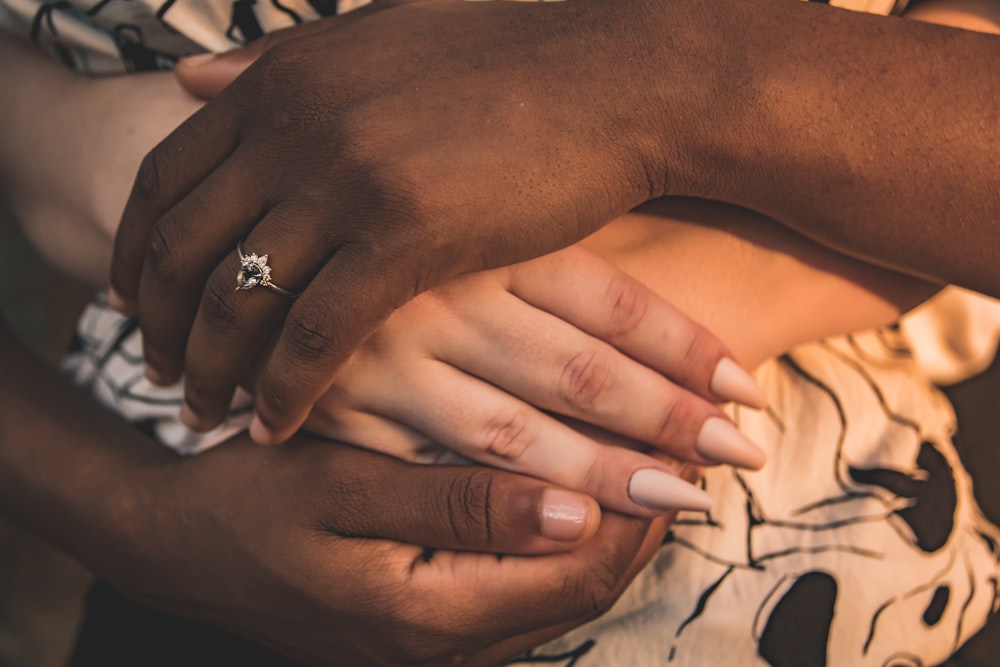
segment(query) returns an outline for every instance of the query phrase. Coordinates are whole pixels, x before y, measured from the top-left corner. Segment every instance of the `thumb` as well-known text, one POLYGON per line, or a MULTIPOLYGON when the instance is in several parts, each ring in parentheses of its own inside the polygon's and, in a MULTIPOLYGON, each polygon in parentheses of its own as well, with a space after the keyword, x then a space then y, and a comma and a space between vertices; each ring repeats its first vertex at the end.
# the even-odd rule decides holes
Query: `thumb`
POLYGON ((370 452, 325 442, 321 445, 332 469, 337 471, 337 484, 327 484, 325 494, 330 501, 319 506, 331 508, 322 522, 326 529, 339 534, 380 537, 406 543, 451 550, 517 554, 557 553, 577 548, 594 536, 602 519, 597 502, 585 495, 555 487, 542 481, 495 469, 476 466, 413 465, 370 452))
POLYGON ((210 53, 193 55, 180 59, 175 68, 175 74, 179 83, 189 94, 206 101, 216 96, 269 49, 284 42, 316 33, 334 27, 342 27, 364 16, 396 5, 407 4, 410 0, 375 0, 367 5, 344 14, 307 22, 266 34, 244 47, 218 54, 210 53))
POLYGON ((328 27, 327 20, 320 20, 269 33, 243 47, 219 54, 209 53, 199 54, 181 58, 175 66, 175 76, 182 87, 190 94, 202 100, 207 100, 216 96, 269 49, 283 42, 318 32, 328 27))
POLYGON ((180 85, 192 96, 204 100, 213 98, 231 83, 243 71, 258 58, 263 51, 253 46, 237 49, 225 54, 200 54, 180 59, 175 68, 175 75, 180 85))

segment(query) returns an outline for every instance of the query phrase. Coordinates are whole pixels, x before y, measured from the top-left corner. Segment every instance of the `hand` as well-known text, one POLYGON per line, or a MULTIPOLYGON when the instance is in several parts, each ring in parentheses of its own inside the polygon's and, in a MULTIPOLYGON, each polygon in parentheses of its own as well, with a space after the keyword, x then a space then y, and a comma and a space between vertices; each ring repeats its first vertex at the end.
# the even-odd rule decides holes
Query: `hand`
POLYGON ((558 416, 591 424, 632 441, 627 443, 699 465, 725 463, 758 469, 764 462, 763 452, 741 434, 712 401, 721 399, 763 404, 763 394, 712 336, 627 275, 580 247, 574 247, 514 266, 471 275, 422 294, 393 314, 342 367, 334 384, 314 408, 306 428, 316 433, 411 460, 436 460, 444 454, 441 445, 482 463, 524 473, 591 495, 608 509, 648 517, 667 509, 707 509, 711 501, 704 492, 680 481, 671 467, 649 455, 606 443, 610 437, 572 427, 558 416), (666 377, 696 391, 684 390, 666 377))
POLYGON ((666 524, 606 515, 596 533, 598 510, 591 500, 504 472, 475 467, 413 466, 354 448, 298 436, 285 448, 258 448, 246 441, 227 445, 176 465, 158 514, 161 519, 145 550, 162 566, 111 580, 131 595, 166 610, 227 628, 308 664, 369 665, 491 665, 556 636, 606 610, 660 544, 666 524), (528 558, 427 550, 394 540, 445 548, 524 553, 573 548, 573 552, 528 558))
POLYGON ((118 233, 111 284, 123 302, 139 310, 151 379, 169 384, 185 373, 185 389, 190 407, 216 415, 272 337, 278 340, 259 377, 253 437, 260 442, 284 441, 306 418, 309 408, 333 380, 333 372, 382 319, 415 295, 460 274, 519 261, 562 247, 662 190, 659 149, 633 111, 649 100, 640 77, 624 76, 615 62, 647 62, 631 53, 649 47, 633 35, 646 3, 479 3, 430 1, 380 4, 364 16, 336 18, 274 46, 240 78, 156 148, 144 161, 118 233), (263 289, 236 293, 237 245, 243 238, 248 252, 269 253, 275 283, 303 293, 296 302, 263 289), (218 378, 209 389, 199 384, 204 377, 218 378))
POLYGON ((181 460, 68 386, 64 378, 47 369, 7 333, 0 321, 0 512, 68 551, 121 591, 167 610, 222 626, 315 665, 341 661, 348 666, 407 664, 492 664, 556 635, 607 609, 661 542, 665 524, 609 515, 603 519, 593 499, 503 471, 478 467, 417 466, 301 434, 286 448, 254 448, 245 437, 193 458, 181 460), (445 552, 404 545, 401 541, 433 547, 512 554, 554 554, 527 558, 445 552))

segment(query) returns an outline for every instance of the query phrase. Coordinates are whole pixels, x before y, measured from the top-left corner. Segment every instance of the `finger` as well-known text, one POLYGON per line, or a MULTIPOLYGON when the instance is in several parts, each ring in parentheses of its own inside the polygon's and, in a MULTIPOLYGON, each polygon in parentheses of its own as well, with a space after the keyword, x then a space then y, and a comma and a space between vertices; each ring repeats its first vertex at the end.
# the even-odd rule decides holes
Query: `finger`
MULTIPOLYGON (((449 451, 420 433, 387 417, 346 408, 331 408, 324 397, 324 406, 314 408, 303 428, 309 432, 319 434, 323 437, 348 443, 410 462, 427 464, 439 462, 448 457, 449 451)), ((459 458, 453 454, 452 464, 459 458)))
POLYGON ((425 590, 428 596, 437 598, 449 609, 460 610, 461 616, 500 639, 563 623, 578 624, 607 612, 630 582, 629 575, 637 571, 634 565, 639 553, 647 543, 650 521, 607 514, 593 539, 571 553, 527 560, 517 557, 505 558, 494 566, 471 554, 435 554, 426 566, 414 568, 411 582, 418 596, 425 590), (471 577, 465 586, 443 590, 442 580, 471 577))
MULTIPOLYGON (((666 379, 663 375, 620 353, 614 348, 553 315, 528 307, 511 295, 507 300, 500 296, 486 309, 475 308, 465 314, 466 319, 478 320, 477 326, 462 327, 477 333, 458 340, 445 339, 436 351, 441 359, 495 385, 537 407, 597 425, 608 430, 654 446, 677 459, 703 464, 724 463, 758 470, 766 460, 762 450, 740 433, 718 407, 666 379), (494 350, 505 350, 502 356, 494 350)), ((577 298, 575 290, 565 289, 552 277, 543 291, 563 290, 568 300, 577 298)))
POLYGON ((286 29, 266 34, 244 47, 220 54, 200 54, 180 59, 176 64, 175 73, 178 82, 189 94, 204 100, 213 98, 229 85, 267 50, 279 43, 325 30, 329 28, 328 20, 306 22, 286 29))
MULTIPOLYGON (((375 537, 436 548, 467 551, 518 554, 554 553, 574 548, 591 539, 600 522, 600 509, 593 499, 538 480, 498 470, 474 466, 426 466, 410 464, 352 447, 309 438, 313 446, 337 449, 321 452, 325 465, 316 466, 317 483, 325 490, 315 513, 325 530, 347 536, 375 537)), ((299 443, 308 438, 296 436, 299 443)))
POLYGON ((282 43, 336 27, 342 27, 361 17, 384 8, 387 3, 380 0, 376 1, 343 15, 302 23, 292 27, 265 34, 244 47, 219 54, 200 54, 179 59, 175 67, 175 74, 179 83, 189 94, 204 100, 213 98, 229 85, 267 50, 282 43))
MULTIPOLYGON (((580 625, 580 619, 570 621, 527 632, 498 642, 482 651, 469 661, 470 665, 485 665, 505 664, 507 660, 528 650, 539 646, 566 633, 580 625)), ((621 579, 626 587, 649 562, 661 546, 666 532, 676 516, 675 512, 653 519, 632 562, 622 575, 621 579)), ((605 520, 610 522, 616 520, 609 515, 605 520)))
POLYGON ((115 306, 135 313, 141 276, 152 225, 158 220, 229 156, 238 144, 237 128, 230 117, 207 105, 197 112, 155 148, 144 158, 137 175, 115 238, 110 271, 110 284, 115 306))
POLYGON ((433 440, 471 459, 496 467, 531 475, 592 496, 605 507, 634 515, 650 517, 674 508, 708 510, 712 500, 707 494, 677 477, 669 466, 639 452, 624 448, 603 446, 496 387, 446 365, 433 362, 411 368, 412 381, 402 376, 378 398, 382 411, 391 418, 425 434, 433 440), (414 400, 414 392, 420 392, 420 402, 414 400))
POLYGON ((583 248, 575 246, 549 256, 514 266, 511 272, 510 290, 526 301, 567 321, 614 346, 669 377, 679 384, 711 400, 734 401, 759 408, 766 406, 766 396, 753 379, 734 362, 725 347, 708 331, 685 316, 639 282, 583 248))
POLYGON ((413 297, 420 286, 416 276, 420 275, 419 259, 398 243, 367 240, 341 246, 294 304, 283 324, 280 337, 257 383, 255 415, 250 428, 251 437, 260 444, 275 444, 287 440, 304 421, 311 407, 332 383, 337 369, 351 352, 395 309, 413 297))
POLYGON ((268 213, 243 242, 234 241, 199 293, 200 300, 183 357, 185 386, 184 409, 185 423, 196 430, 212 429, 224 419, 229 400, 238 383, 247 378, 250 370, 268 350, 266 343, 273 332, 277 330, 294 302, 293 293, 313 279, 331 249, 321 243, 304 244, 300 241, 313 232, 311 222, 287 207, 278 207, 268 213), (243 248, 246 267, 235 247, 238 243, 243 248))
MULTIPOLYGON (((144 335, 144 353, 148 377, 159 384, 171 384, 180 379, 184 366, 188 337, 209 276, 220 266, 228 268, 230 292, 234 287, 240 263, 226 257, 235 254, 236 245, 263 216, 267 202, 266 185, 258 182, 254 172, 246 172, 236 151, 197 187, 157 220, 150 230, 139 290, 139 313, 144 335), (217 202, 227 202, 220 208, 217 202)), ((224 319, 224 313, 218 310, 213 312, 217 319, 224 319)))

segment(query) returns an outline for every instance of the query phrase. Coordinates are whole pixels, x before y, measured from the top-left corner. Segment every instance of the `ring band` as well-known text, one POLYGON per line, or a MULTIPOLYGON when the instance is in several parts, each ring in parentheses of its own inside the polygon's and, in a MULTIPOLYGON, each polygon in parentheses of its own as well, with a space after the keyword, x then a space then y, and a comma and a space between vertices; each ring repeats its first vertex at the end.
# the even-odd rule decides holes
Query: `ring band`
POLYGON ((283 296, 293 299, 297 298, 301 293, 283 288, 273 282, 270 277, 271 269, 268 265, 268 254, 259 256, 253 253, 247 256, 242 239, 237 245, 237 250, 241 265, 240 269, 237 274, 237 285, 236 290, 248 290, 258 286, 267 288, 283 296))

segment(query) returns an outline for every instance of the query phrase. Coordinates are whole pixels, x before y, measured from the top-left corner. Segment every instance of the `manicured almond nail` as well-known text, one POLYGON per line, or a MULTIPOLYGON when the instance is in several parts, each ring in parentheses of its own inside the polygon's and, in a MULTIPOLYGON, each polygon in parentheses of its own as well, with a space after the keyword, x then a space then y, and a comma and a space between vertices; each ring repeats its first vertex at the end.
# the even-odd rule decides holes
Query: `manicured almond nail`
POLYGON ((579 494, 557 489, 546 489, 542 496, 542 513, 540 531, 542 536, 561 542, 571 542, 579 540, 586 533, 591 517, 591 503, 584 497, 579 494))
POLYGON ((766 463, 766 455, 762 449, 746 437, 729 421, 720 417, 713 417, 706 420, 697 437, 695 444, 695 450, 705 459, 719 463, 755 470, 760 469, 766 463))
POLYGON ((767 406, 767 397, 763 390, 750 375, 734 361, 727 357, 723 357, 718 363, 710 381, 710 390, 725 401, 733 401, 751 407, 761 409, 767 406))
POLYGON ((687 510, 706 511, 710 509, 713 503, 712 497, 704 491, 675 476, 660 470, 650 468, 638 470, 633 474, 629 483, 629 496, 634 502, 645 507, 657 510, 687 510))

